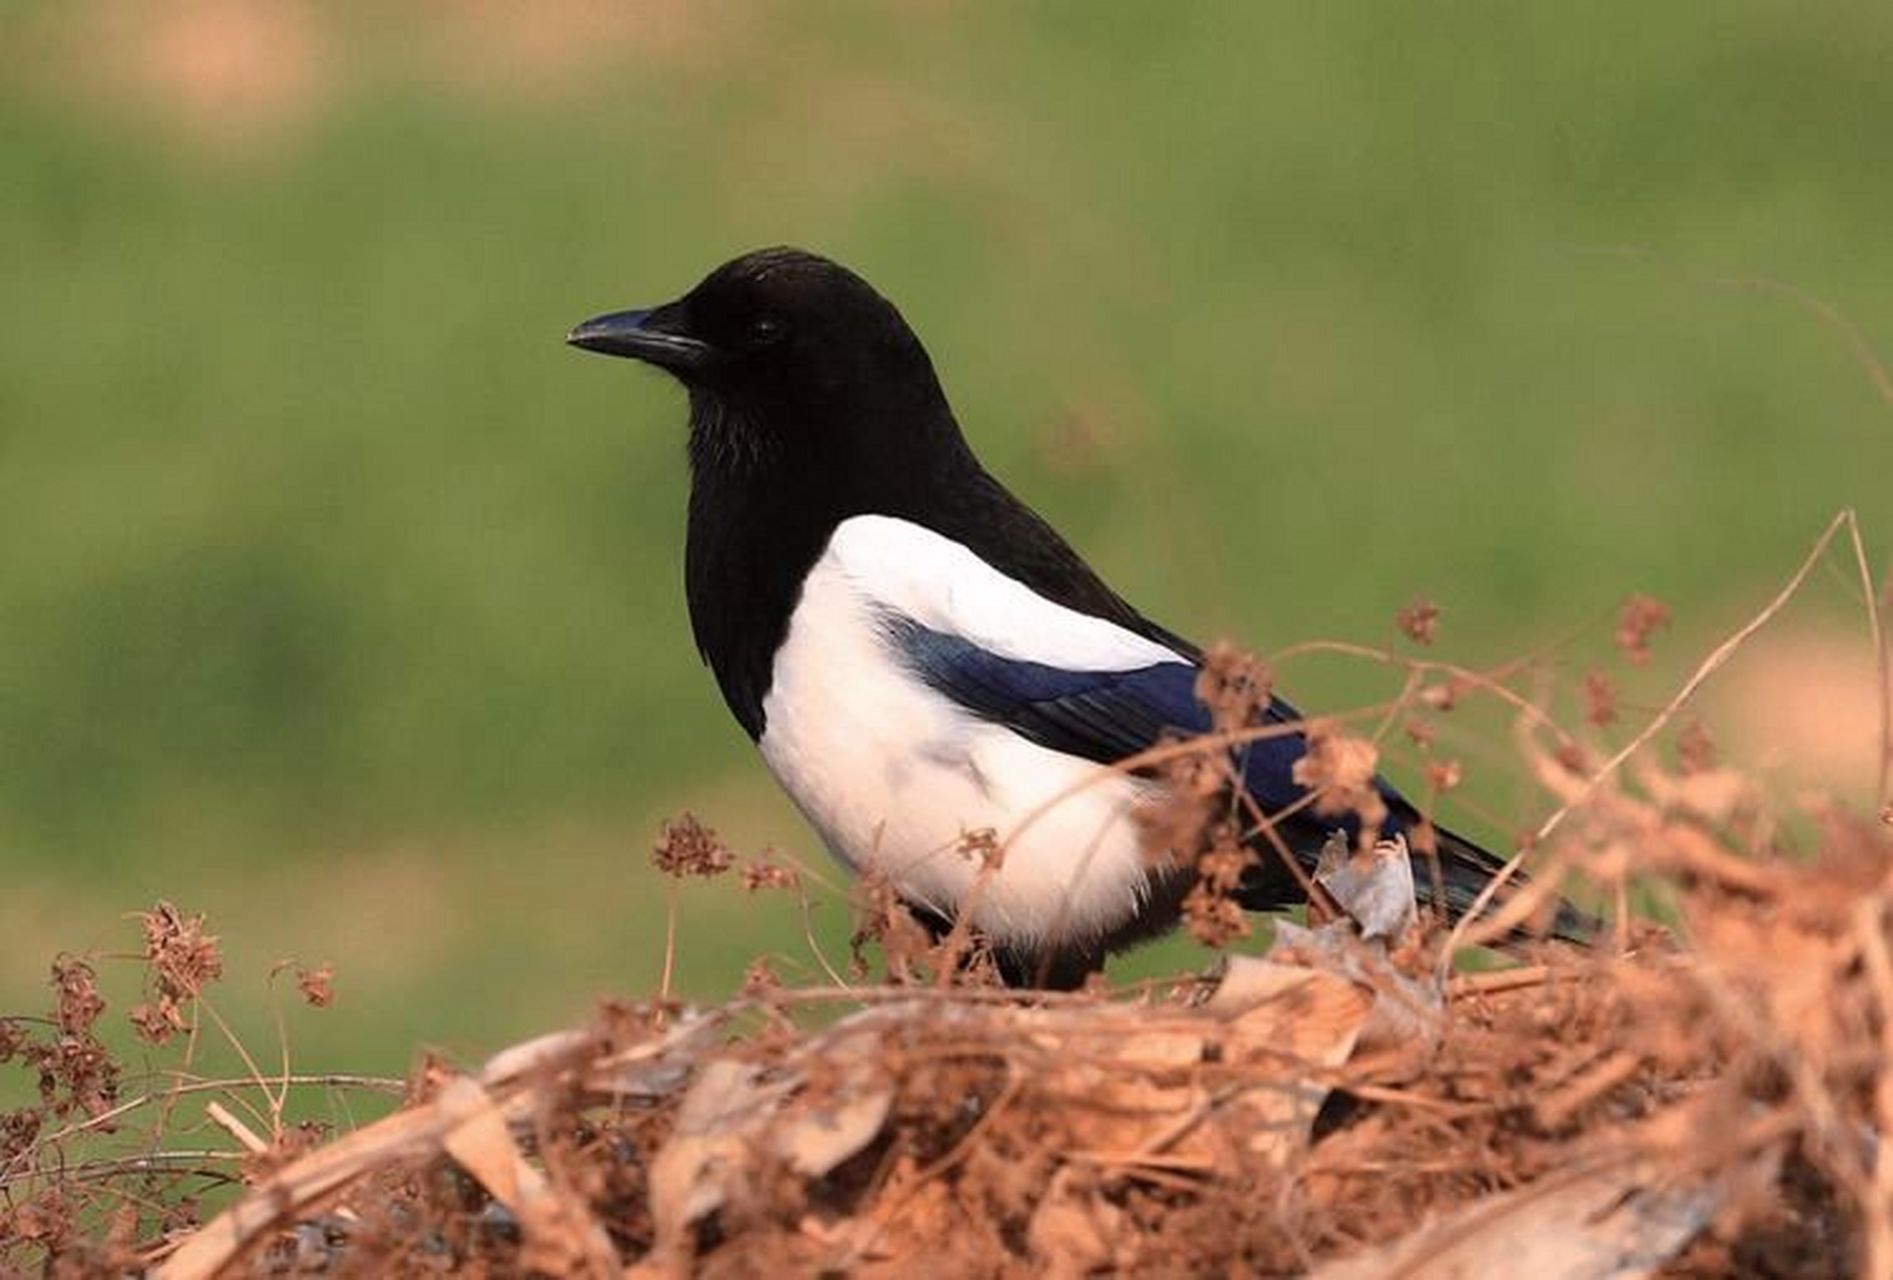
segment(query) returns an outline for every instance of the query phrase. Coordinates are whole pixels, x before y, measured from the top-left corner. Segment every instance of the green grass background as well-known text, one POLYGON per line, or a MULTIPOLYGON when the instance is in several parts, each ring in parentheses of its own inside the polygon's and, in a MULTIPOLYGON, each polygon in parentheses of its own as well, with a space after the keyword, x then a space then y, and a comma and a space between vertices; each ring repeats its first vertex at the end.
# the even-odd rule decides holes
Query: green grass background
MULTIPOLYGON (((1877 4, 1362 5, 1301 3, 781 4, 542 8, 576 35, 556 57, 509 48, 499 7, 292 6, 313 76, 289 110, 191 96, 136 69, 161 43, 132 6, 0 5, 0 1010, 37 1008, 50 954, 131 941, 123 913, 162 894, 213 916, 234 971, 221 1007, 267 1045, 274 960, 335 963, 336 1007, 288 1014, 299 1065, 399 1072, 420 1043, 473 1054, 577 1016, 600 992, 649 992, 661 961, 664 896, 646 866, 659 818, 690 807, 746 850, 772 844, 826 870, 822 852, 772 788, 694 657, 681 598, 682 400, 658 376, 563 349, 564 329, 594 312, 669 298, 735 251, 789 241, 840 256, 895 298, 928 342, 976 447, 1147 611, 1184 632, 1276 648, 1313 637, 1391 644, 1393 610, 1420 592, 1443 604, 1442 654, 1477 664, 1556 644, 1570 673, 1608 653, 1611 609, 1635 589, 1677 610, 1651 673, 1622 673, 1651 700, 1775 589, 1838 506, 1859 506, 1874 554, 1893 551, 1893 415, 1837 332, 1793 299, 1717 279, 1766 276, 1841 307, 1870 343, 1893 344, 1892 10, 1877 4)), ((693 996, 727 993, 752 954, 777 950, 792 977, 809 964, 794 906, 718 884, 684 894, 678 982, 693 996)), ((1297 661, 1287 683, 1304 704, 1339 707, 1391 695, 1398 678, 1363 663, 1297 661)), ((1461 733, 1486 808, 1520 818, 1536 811, 1501 736, 1461 733)), ((1818 575, 1806 614, 1859 626, 1839 571, 1818 575)), ((846 909, 824 899, 815 925, 838 954, 846 909)), ((269 5, 220 4, 236 31, 269 5)))

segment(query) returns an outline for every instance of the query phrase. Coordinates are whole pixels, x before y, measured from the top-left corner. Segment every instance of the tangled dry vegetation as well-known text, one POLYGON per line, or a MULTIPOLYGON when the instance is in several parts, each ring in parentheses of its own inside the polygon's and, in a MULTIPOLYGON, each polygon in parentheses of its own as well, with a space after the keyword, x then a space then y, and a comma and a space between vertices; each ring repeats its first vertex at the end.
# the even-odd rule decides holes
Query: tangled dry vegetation
MULTIPOLYGON (((1700 729, 1666 736, 1687 696, 1783 604, 1849 522, 1842 517, 1775 603, 1704 662, 1676 699, 1612 752, 1599 744, 1618 711, 1610 680, 1594 671, 1582 685, 1589 730, 1568 734, 1505 680, 1410 658, 1408 694, 1376 719, 1429 747, 1429 720, 1482 690, 1514 705, 1520 750, 1558 807, 1527 844, 1533 882, 1454 930, 1413 913, 1405 855, 1336 849, 1309 925, 1281 927, 1270 950, 1166 985, 1036 996, 997 988, 973 938, 928 936, 881 886, 865 886, 855 967, 821 987, 787 988, 759 961, 736 999, 708 1008, 658 998, 603 1007, 590 1025, 515 1046, 469 1071, 426 1060, 408 1082, 322 1081, 403 1091, 396 1111, 347 1132, 306 1132, 285 1120, 291 1077, 177 1082, 129 1099, 96 1029, 102 1008, 87 960, 61 958, 50 1021, 0 1020, 0 1056, 38 1072, 43 1104, 0 1119, 0 1263, 75 1273, 150 1268, 166 1278, 258 1273, 840 1274, 1207 1273, 1354 1276, 1893 1276, 1893 948, 1893 808, 1863 811, 1805 796, 1783 810, 1749 774, 1720 764, 1700 729), (1555 888, 1584 882, 1606 903, 1636 898, 1662 926, 1616 912, 1614 934, 1593 950, 1529 945, 1501 966, 1470 971, 1458 959, 1531 919, 1555 888), (101 1132, 142 1110, 203 1115, 227 1144, 184 1151, 160 1132, 132 1150, 100 1154, 101 1132), (231 1189, 206 1209, 206 1176, 231 1189)), ((200 1034, 221 963, 201 921, 163 905, 144 916, 147 994, 130 1019, 147 1040, 200 1034)), ((738 861, 705 826, 688 819, 668 828, 656 858, 671 875, 728 873, 738 861)), ((1198 931, 1231 941, 1218 823, 1169 823, 1201 838, 1198 931)), ((1618 640, 1634 661, 1664 618, 1647 600, 1625 608, 1618 640)), ((762 860, 739 871, 749 890, 801 892, 794 870, 762 860)), ((1335 789, 1377 739, 1332 728, 1335 789)), ((1401 621, 1416 642, 1429 641, 1437 616, 1417 604, 1401 621)), ((1435 758, 1426 776, 1435 793, 1457 782, 1457 765, 1435 758)), ((298 973, 305 998, 327 1000, 327 974, 298 973)), ((996 865, 1004 850, 975 842, 965 853, 996 865)), ((1254 694, 1258 667, 1233 683, 1254 694)))

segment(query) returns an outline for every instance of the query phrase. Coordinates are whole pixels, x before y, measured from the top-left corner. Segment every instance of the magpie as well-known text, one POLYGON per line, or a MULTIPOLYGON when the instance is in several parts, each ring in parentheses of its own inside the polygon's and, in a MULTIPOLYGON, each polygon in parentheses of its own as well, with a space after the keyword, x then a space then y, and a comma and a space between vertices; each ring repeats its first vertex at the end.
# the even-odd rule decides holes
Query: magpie
MULTIPOLYGON (((827 847, 854 872, 879 872, 937 934, 964 914, 992 949, 1004 979, 1017 985, 1077 986, 1112 953, 1175 925, 1196 872, 1193 862, 1150 858, 1138 813, 1164 795, 1162 774, 1110 767, 1174 736, 1208 733, 1213 717, 1196 693, 1204 651, 1127 604, 1045 521, 983 468, 962 433, 925 348, 895 307, 857 274, 822 256, 784 246, 752 252, 721 265, 677 301, 597 316, 569 331, 571 346, 652 364, 681 382, 689 402, 686 597, 696 643, 733 715, 827 847), (977 857, 975 832, 1000 850, 996 860, 977 857)), ((1240 749, 1241 783, 1276 823, 1277 849, 1260 839, 1236 895, 1246 910, 1280 909, 1304 898, 1304 886, 1278 848, 1310 868, 1335 828, 1358 834, 1352 820, 1319 815, 1295 768, 1310 747, 1293 706, 1273 698, 1261 714, 1278 728, 1240 749)), ((1436 835, 1445 911, 1460 914, 1504 862, 1472 842, 1441 827, 1436 835)), ((1385 835, 1416 830, 1421 815, 1392 785, 1376 777, 1385 835)), ((1563 906, 1553 931, 1575 938, 1587 931, 1581 916, 1563 906)), ((1430 900, 1436 881, 1416 853, 1415 885, 1430 900)))

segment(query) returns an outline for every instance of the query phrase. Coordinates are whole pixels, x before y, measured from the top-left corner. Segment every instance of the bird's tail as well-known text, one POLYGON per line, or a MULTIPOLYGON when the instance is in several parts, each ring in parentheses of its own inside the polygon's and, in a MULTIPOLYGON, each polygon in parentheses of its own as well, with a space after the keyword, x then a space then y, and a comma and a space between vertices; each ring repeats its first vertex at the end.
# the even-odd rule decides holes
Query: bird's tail
MULTIPOLYGON (((1507 862, 1472 841, 1444 828, 1436 828, 1438 883, 1435 879, 1434 860, 1417 851, 1413 852, 1415 891, 1421 899, 1442 908, 1450 920, 1460 920, 1507 862)), ((1586 946, 1595 940, 1602 928, 1600 920, 1559 897, 1547 929, 1551 937, 1586 946)), ((1516 893, 1527 883, 1526 877, 1514 873, 1493 904, 1516 893)), ((1515 934, 1521 940, 1535 931, 1521 928, 1515 934)))

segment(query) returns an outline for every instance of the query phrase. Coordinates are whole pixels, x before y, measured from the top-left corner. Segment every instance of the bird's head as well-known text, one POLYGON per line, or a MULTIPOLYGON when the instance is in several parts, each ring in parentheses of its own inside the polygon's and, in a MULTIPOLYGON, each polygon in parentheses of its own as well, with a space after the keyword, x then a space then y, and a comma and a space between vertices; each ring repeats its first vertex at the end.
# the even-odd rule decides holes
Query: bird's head
POLYGON ((826 258, 797 249, 775 248, 752 252, 718 267, 681 298, 649 309, 614 312, 584 322, 568 333, 567 342, 586 351, 633 358, 672 373, 691 393, 694 419, 738 420, 743 430, 773 437, 821 438, 918 430, 946 412, 945 401, 924 348, 894 306, 852 271, 826 258))

